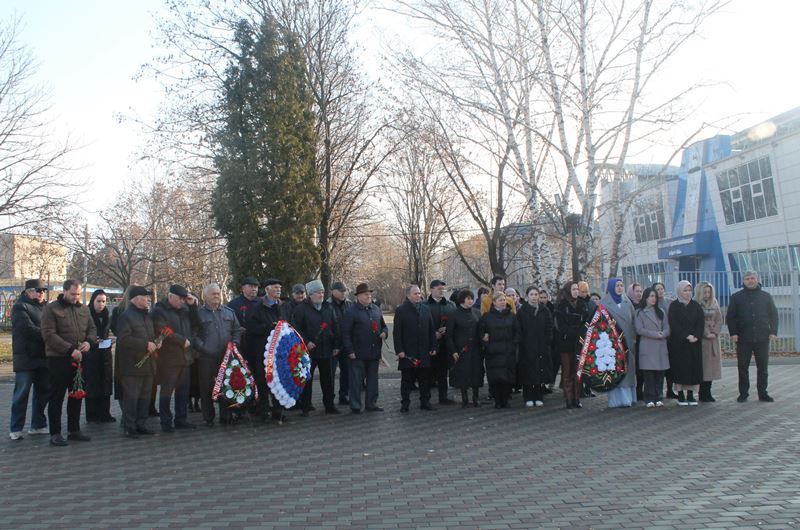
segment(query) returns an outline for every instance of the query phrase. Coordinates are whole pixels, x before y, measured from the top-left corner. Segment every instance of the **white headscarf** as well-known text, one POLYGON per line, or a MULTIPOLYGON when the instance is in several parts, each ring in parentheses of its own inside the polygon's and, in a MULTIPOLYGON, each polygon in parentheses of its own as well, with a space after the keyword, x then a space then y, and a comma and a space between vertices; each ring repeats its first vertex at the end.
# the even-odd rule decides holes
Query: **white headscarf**
POLYGON ((676 299, 685 305, 687 305, 691 299, 690 296, 689 300, 685 300, 682 294, 686 286, 691 286, 690 282, 686 280, 682 280, 678 282, 676 289, 676 299))

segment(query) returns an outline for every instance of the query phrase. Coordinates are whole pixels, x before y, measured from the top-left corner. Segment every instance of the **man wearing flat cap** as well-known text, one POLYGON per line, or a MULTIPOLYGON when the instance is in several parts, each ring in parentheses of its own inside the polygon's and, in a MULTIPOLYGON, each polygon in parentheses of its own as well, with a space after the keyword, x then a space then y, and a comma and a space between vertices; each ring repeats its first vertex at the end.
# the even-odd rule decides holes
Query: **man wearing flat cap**
POLYGON ((306 287, 303 283, 299 283, 292 286, 291 295, 289 302, 290 310, 290 314, 293 314, 295 309, 307 299, 306 287))
MULTIPOLYGON (((340 374, 339 381, 339 405, 349 405, 349 357, 346 355, 338 355, 333 357, 331 369, 335 381, 336 370, 338 365, 340 374)), ((332 283, 330 296, 328 302, 333 309, 337 324, 340 324, 345 313, 354 303, 346 298, 348 290, 345 284, 340 281, 332 283)), ((339 326, 340 331, 342 326, 339 326)))
POLYGON ((47 421, 44 412, 49 391, 49 375, 45 353, 45 345, 41 332, 42 311, 45 305, 45 297, 48 290, 43 281, 38 278, 25 281, 24 289, 13 306, 11 314, 12 334, 13 369, 15 373, 15 383, 12 398, 10 433, 11 440, 22 440, 30 391, 33 389, 33 399, 31 421, 28 433, 32 435, 48 434, 47 421))
POLYGON ((388 330, 379 307, 372 302, 372 291, 366 283, 361 283, 356 288, 355 296, 357 301, 345 314, 342 321, 342 353, 348 355, 350 367, 349 382, 350 405, 352 414, 361 414, 361 396, 363 383, 366 378, 366 397, 365 410, 369 412, 384 411, 377 405, 378 393, 378 371, 381 358, 382 343, 388 335, 388 330))
POLYGON ((165 337, 159 353, 158 368, 158 378, 161 389, 159 399, 159 413, 162 432, 170 433, 177 429, 192 429, 196 426, 188 422, 187 413, 191 379, 191 370, 192 354, 189 350, 194 336, 193 323, 199 321, 197 314, 197 299, 183 286, 175 284, 170 287, 166 297, 155 305, 152 316, 157 337, 168 328, 172 333, 165 337), (173 392, 175 396, 175 409, 174 418, 170 408, 173 392))
MULTIPOLYGON (((227 304, 234 312, 240 324, 246 328, 246 321, 248 316, 252 311, 260 302, 258 298, 259 281, 255 277, 250 276, 243 278, 240 284, 240 295, 233 299, 227 304)), ((245 342, 243 339, 242 349, 245 349, 245 342)))
POLYGON ((125 434, 131 438, 137 438, 141 435, 151 435, 155 433, 146 427, 151 390, 156 372, 156 334, 152 316, 149 311, 152 293, 142 286, 131 286, 128 290, 128 304, 117 321, 117 340, 116 353, 117 375, 123 388, 121 404, 125 434))
POLYGON ((448 398, 448 374, 450 357, 447 353, 445 335, 447 323, 455 310, 455 304, 444 296, 445 282, 441 280, 435 279, 429 284, 429 296, 427 302, 435 326, 436 344, 437 354, 431 360, 431 376, 438 390, 438 404, 443 405, 451 405, 455 402, 448 398))
MULTIPOLYGON (((265 416, 270 413, 266 397, 271 395, 265 380, 264 357, 264 352, 269 335, 273 331, 280 320, 291 321, 290 305, 281 301, 282 282, 274 277, 265 281, 265 294, 254 309, 252 316, 247 322, 248 360, 259 390, 259 395, 266 396, 261 401, 263 405, 256 411, 265 416)), ((273 419, 279 420, 283 418, 283 408, 272 395, 272 407, 271 414, 273 419)))
POLYGON ((300 399, 300 407, 304 416, 308 415, 309 411, 314 410, 312 403, 312 394, 313 376, 317 366, 319 370, 319 379, 323 397, 325 412, 329 414, 339 414, 338 410, 334 405, 333 373, 331 367, 331 359, 339 355, 340 345, 340 338, 338 327, 333 308, 324 299, 324 286, 320 280, 314 280, 305 285, 304 290, 309 297, 295 308, 292 318, 292 324, 295 329, 303 338, 311 358, 311 377, 306 383, 300 399))

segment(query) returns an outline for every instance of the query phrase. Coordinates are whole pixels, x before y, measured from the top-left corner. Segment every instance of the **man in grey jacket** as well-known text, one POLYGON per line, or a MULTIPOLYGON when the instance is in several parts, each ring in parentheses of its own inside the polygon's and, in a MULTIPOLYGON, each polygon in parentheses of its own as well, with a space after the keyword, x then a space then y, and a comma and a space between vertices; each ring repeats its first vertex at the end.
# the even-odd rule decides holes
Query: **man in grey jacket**
MULTIPOLYGON (((198 314, 201 326, 199 334, 194 345, 199 354, 198 363, 198 373, 201 397, 201 406, 204 422, 207 427, 213 427, 215 415, 211 396, 218 370, 229 343, 234 343, 238 348, 240 344, 241 334, 240 324, 233 310, 221 304, 221 290, 218 284, 212 283, 204 287, 203 294, 204 305, 199 309, 198 314)), ((228 424, 232 418, 229 410, 220 403, 219 410, 219 424, 228 424)))

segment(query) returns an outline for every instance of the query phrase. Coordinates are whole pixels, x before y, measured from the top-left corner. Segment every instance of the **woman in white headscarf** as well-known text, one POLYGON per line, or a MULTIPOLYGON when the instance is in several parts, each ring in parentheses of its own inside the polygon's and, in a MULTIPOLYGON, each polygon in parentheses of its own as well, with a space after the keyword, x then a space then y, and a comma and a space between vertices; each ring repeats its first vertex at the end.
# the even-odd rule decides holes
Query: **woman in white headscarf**
POLYGON ((679 282, 676 289, 677 299, 670 304, 668 314, 668 319, 670 330, 670 337, 668 342, 670 367, 675 388, 678 392, 678 404, 682 406, 698 404, 695 396, 703 379, 702 339, 704 335, 705 318, 703 310, 699 303, 692 299, 693 291, 691 283, 685 280, 679 282))

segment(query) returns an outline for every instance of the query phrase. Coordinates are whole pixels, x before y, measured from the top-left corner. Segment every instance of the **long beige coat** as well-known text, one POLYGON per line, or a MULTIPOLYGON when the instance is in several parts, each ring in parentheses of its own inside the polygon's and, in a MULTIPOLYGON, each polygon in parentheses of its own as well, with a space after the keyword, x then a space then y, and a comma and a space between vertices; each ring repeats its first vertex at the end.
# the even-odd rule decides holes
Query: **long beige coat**
POLYGON ((718 306, 708 308, 704 308, 704 337, 702 342, 703 360, 703 381, 711 381, 721 379, 721 349, 719 339, 719 335, 722 324, 722 319, 721 312, 718 306), (715 334, 714 338, 710 339, 707 337, 711 334, 715 334))

